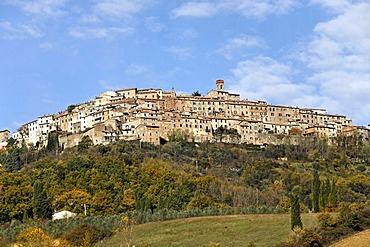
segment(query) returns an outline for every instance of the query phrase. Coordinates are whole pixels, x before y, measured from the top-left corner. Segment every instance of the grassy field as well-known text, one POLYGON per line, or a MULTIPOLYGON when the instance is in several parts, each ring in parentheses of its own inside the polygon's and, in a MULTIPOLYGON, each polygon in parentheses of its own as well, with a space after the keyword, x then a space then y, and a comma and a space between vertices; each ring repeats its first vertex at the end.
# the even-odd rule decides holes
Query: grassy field
MULTIPOLYGON (((211 242, 220 243, 222 247, 232 246, 234 247, 245 246, 252 242, 258 246, 270 246, 283 240, 290 232, 290 214, 274 214, 272 215, 247 215, 225 216, 202 217, 143 224, 134 227, 133 232, 134 243, 136 247, 145 246, 157 247, 174 246, 209 246, 211 242)), ((126 246, 122 233, 119 233, 106 241, 97 245, 99 247, 113 247, 126 246)), ((303 214, 302 219, 305 227, 316 225, 316 214, 303 214)))
POLYGON ((361 232, 346 238, 330 246, 331 247, 354 247, 352 246, 361 247, 366 247, 370 246, 370 230, 366 230, 366 231, 361 232))

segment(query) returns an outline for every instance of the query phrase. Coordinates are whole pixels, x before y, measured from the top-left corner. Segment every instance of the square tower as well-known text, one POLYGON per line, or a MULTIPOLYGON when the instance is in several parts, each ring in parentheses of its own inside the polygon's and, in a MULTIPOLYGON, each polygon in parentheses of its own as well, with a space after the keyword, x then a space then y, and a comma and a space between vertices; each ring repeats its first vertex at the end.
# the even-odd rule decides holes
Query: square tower
POLYGON ((221 79, 217 80, 216 81, 216 90, 219 91, 224 91, 224 80, 219 80, 221 79))

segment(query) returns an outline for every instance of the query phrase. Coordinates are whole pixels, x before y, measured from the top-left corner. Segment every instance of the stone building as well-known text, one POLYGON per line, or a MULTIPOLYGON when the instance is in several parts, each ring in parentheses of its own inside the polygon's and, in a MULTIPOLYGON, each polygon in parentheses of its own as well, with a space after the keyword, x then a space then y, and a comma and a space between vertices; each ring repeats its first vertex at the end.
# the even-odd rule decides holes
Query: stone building
POLYGON ((4 150, 6 147, 8 143, 7 141, 10 137, 10 131, 8 130, 0 130, 0 150, 4 150))
POLYGON ((217 79, 216 88, 201 96, 192 96, 185 94, 176 95, 175 90, 167 91, 160 89, 141 89, 133 88, 103 92, 92 101, 76 105, 64 111, 54 115, 46 115, 26 124, 19 136, 27 143, 40 143, 44 146, 48 133, 60 130, 63 134, 60 141, 65 148, 76 145, 83 136, 88 135, 95 144, 105 144, 122 139, 127 140, 137 140, 157 144, 168 139, 169 134, 174 131, 182 131, 188 135, 196 142, 213 141, 244 143, 259 145, 269 143, 279 144, 286 137, 292 136, 296 137, 311 136, 331 138, 341 135, 351 135, 358 132, 367 139, 369 128, 353 126, 352 121, 341 115, 328 114, 325 109, 302 108, 289 106, 272 105, 262 101, 240 99, 240 95, 225 90, 225 82, 217 79), (235 136, 216 138, 215 133, 218 128, 230 131, 235 136))

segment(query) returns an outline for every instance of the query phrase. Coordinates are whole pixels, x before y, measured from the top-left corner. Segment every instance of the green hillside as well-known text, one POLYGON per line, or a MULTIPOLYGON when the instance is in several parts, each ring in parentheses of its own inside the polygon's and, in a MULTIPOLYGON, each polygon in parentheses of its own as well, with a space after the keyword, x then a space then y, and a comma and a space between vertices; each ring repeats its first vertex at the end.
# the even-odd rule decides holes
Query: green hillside
MULTIPOLYGON (((202 217, 168 221, 162 222, 156 222, 138 225, 133 228, 133 242, 137 247, 144 246, 158 247, 171 246, 209 246, 211 242, 219 243, 224 247, 231 246, 236 247, 238 246, 243 247, 253 242, 257 246, 270 246, 284 240, 287 235, 291 232, 290 227, 290 216, 286 214, 268 215, 248 215, 226 216, 202 217)), ((124 246, 125 239, 121 232, 106 241, 99 243, 97 247, 113 247, 124 246)), ((316 225, 316 214, 303 214, 302 217, 304 225, 308 227, 316 225)))
MULTIPOLYGON (((76 235, 80 231, 102 232, 101 236, 90 241, 99 241, 119 229, 119 218, 126 214, 139 225, 135 228, 136 240, 140 243, 156 241, 149 233, 159 238, 158 243, 170 243, 191 240, 195 236, 200 236, 196 243, 224 242, 235 241, 235 245, 252 241, 283 240, 290 228, 288 217, 283 228, 278 222, 279 214, 269 223, 253 223, 236 227, 232 224, 226 228, 208 229, 204 226, 217 227, 216 222, 192 226, 172 231, 172 227, 165 227, 171 220, 203 216, 288 213, 290 209, 293 188, 299 188, 297 194, 302 212, 317 211, 342 212, 339 220, 323 220, 322 228, 315 238, 324 243, 330 243, 337 238, 368 227, 370 191, 370 142, 359 137, 338 137, 329 145, 326 139, 312 138, 302 138, 297 145, 288 144, 277 146, 272 145, 262 148, 258 146, 217 143, 199 143, 189 142, 179 133, 174 133, 169 142, 157 146, 146 143, 120 141, 109 145, 95 145, 86 137, 74 148, 61 150, 56 137, 50 136, 49 146, 40 149, 30 146, 18 146, 11 142, 7 150, 0 152, 0 232, 0 240, 14 243, 22 230, 35 224, 53 239, 66 238, 76 235), (68 210, 78 214, 76 220, 49 224, 51 212, 68 210), (269 226, 277 227, 260 232, 255 230, 269 226), (149 222, 162 222, 148 230, 149 222), (256 233, 246 239, 243 233, 256 233), (224 232, 231 229, 238 229, 234 232, 224 232), (174 239, 163 239, 174 235, 174 239)), ((85 233, 78 237, 84 239, 85 233)), ((181 242, 184 247, 187 242, 181 242)))

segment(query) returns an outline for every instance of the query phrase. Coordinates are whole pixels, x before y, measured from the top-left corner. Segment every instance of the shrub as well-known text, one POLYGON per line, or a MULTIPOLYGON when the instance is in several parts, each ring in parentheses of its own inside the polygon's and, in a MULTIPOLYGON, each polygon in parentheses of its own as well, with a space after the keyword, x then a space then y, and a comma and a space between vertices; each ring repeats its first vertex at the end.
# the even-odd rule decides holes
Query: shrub
POLYGON ((300 242, 302 246, 313 247, 320 247, 324 245, 322 243, 323 239, 322 234, 318 228, 307 228, 302 232, 300 242))
POLYGON ((66 240, 72 244, 74 246, 85 246, 88 242, 92 244, 97 243, 97 242, 113 235, 113 233, 109 231, 103 230, 101 230, 93 226, 86 224, 82 225, 81 225, 75 229, 65 235, 62 239, 66 240))
POLYGON ((0 247, 7 247, 9 244, 9 242, 4 238, 0 236, 0 247))
POLYGON ((322 213, 317 216, 319 226, 322 228, 327 228, 334 227, 336 226, 336 222, 333 218, 329 213, 322 213))
POLYGON ((41 228, 34 228, 30 227, 23 231, 21 231, 17 237, 17 243, 25 247, 49 247, 54 246, 53 241, 49 236, 45 234, 41 228))

